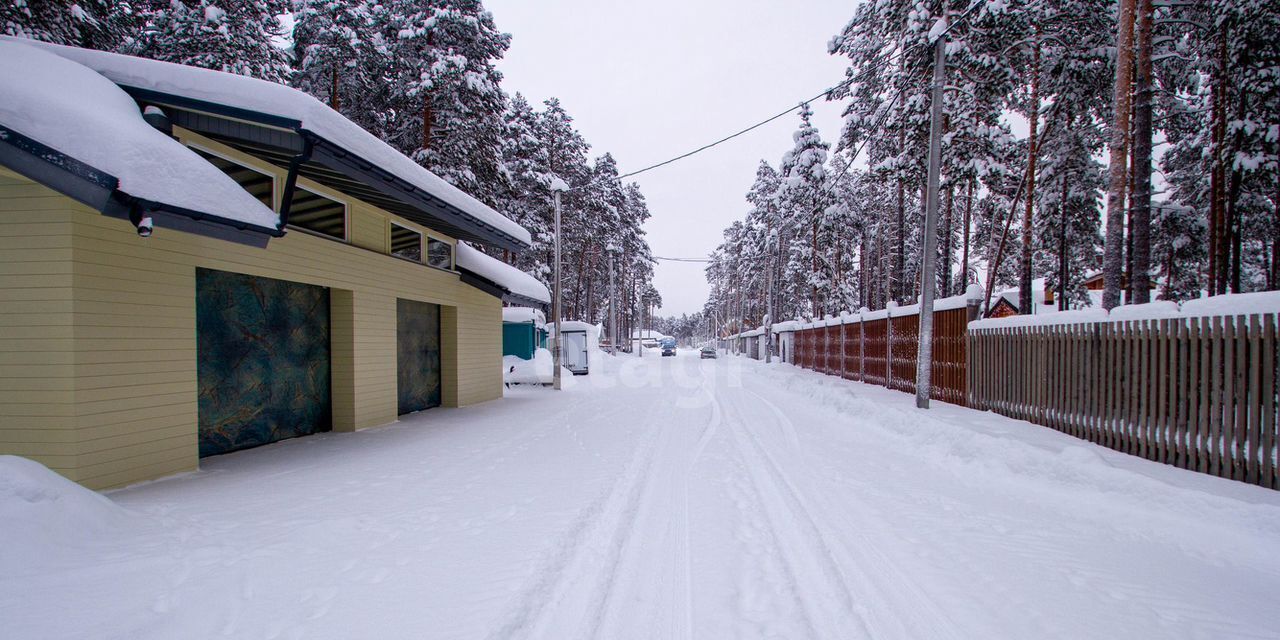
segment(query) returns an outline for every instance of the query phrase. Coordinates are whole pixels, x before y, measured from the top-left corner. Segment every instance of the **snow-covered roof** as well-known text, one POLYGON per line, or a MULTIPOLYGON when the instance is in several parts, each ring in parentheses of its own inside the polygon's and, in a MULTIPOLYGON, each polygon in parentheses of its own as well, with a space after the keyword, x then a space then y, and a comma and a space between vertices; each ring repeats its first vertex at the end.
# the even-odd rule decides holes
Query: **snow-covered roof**
POLYGON ((504 307, 502 311, 504 322, 519 323, 532 323, 538 326, 542 326, 546 324, 544 314, 541 310, 527 307, 504 307))
POLYGON ((279 216, 252 196, 232 179, 192 151, 146 123, 136 102, 115 84, 92 69, 16 39, 0 39, 0 125, 118 180, 115 190, 134 198, 274 231, 279 226, 279 216))
MULTIPOLYGON (((297 121, 302 129, 334 144, 406 182, 444 201, 478 221, 502 232, 527 246, 532 244, 531 236, 523 227, 440 178, 312 96, 290 87, 241 75, 112 53, 29 41, 34 45, 86 66, 122 86, 207 102, 297 121)), ((0 40, 14 41, 9 37, 0 35, 0 40)))
POLYGON ((1110 313, 1100 307, 1035 315, 1024 315, 980 320, 969 323, 969 329, 976 329, 1042 326, 1091 322, 1118 322, 1134 320, 1188 319, 1198 317, 1243 315, 1280 313, 1280 292, 1273 291, 1209 297, 1186 301, 1180 304, 1170 301, 1158 301, 1137 305, 1125 305, 1114 308, 1110 313))
POLYGON ((513 294, 538 302, 549 304, 552 298, 546 286, 531 275, 486 254, 462 242, 458 242, 456 257, 457 266, 498 285, 513 294))
MULTIPOLYGON (((586 322, 566 320, 561 323, 565 332, 585 331, 589 333, 593 333, 597 332, 597 326, 586 322)), ((556 324, 552 323, 548 325, 548 329, 554 333, 556 329, 556 324)))
POLYGON ((659 339, 671 337, 654 330, 635 330, 632 335, 632 339, 659 339))

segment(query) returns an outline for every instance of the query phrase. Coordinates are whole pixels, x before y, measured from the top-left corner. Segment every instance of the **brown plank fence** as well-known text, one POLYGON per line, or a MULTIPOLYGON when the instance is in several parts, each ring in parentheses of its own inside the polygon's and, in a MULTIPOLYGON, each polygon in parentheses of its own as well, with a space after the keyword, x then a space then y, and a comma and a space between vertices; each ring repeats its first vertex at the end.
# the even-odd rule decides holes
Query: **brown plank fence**
MULTIPOLYGON (((932 362, 933 398, 1038 424, 1122 452, 1187 469, 1280 490, 1280 327, 1275 313, 1230 316, 1084 320, 1073 324, 1042 324, 1027 326, 968 326, 975 307, 936 311, 932 362)), ((794 332, 794 361, 799 367, 914 394, 919 314, 889 310, 804 326, 794 332)))
MULTIPOLYGON (((914 394, 918 340, 919 312, 903 311, 901 315, 862 320, 860 316, 852 316, 839 321, 830 321, 824 326, 813 326, 796 330, 794 340, 794 364, 817 372, 875 384, 914 394)), ((965 331, 972 309, 967 306, 934 312, 935 332, 933 342, 933 386, 930 397, 965 406, 967 388, 965 331)))
POLYGON ((971 328, 968 333, 969 406, 1036 423, 1123 452, 1186 469, 1279 489, 1277 402, 1277 317, 1273 313, 1230 316, 1126 320, 1043 326, 971 328))

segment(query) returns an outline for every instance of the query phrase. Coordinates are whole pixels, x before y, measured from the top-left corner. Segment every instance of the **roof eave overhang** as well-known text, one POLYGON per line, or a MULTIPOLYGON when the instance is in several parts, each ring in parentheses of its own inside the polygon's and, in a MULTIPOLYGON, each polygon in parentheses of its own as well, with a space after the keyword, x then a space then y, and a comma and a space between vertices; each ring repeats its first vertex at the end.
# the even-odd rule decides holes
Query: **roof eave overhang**
POLYGON ((464 239, 515 252, 526 250, 530 246, 521 240, 465 212, 441 198, 398 177, 386 170, 314 132, 304 128, 301 121, 274 115, 121 84, 122 89, 141 102, 169 108, 204 117, 185 117, 179 113, 168 114, 174 124, 201 134, 209 134, 221 139, 236 139, 250 145, 268 145, 281 150, 298 152, 302 149, 304 138, 309 138, 314 145, 310 162, 344 174, 421 213, 421 218, 414 221, 464 239), (268 131, 254 131, 245 127, 264 127, 268 131), (210 122, 210 118, 225 121, 221 123, 210 122))
POLYGON ((492 281, 464 268, 458 267, 461 281, 505 302, 539 309, 545 312, 549 303, 512 292, 508 289, 492 281))
POLYGON ((250 224, 161 202, 137 198, 119 189, 119 180, 114 176, 4 126, 0 126, 0 164, 11 170, 108 216, 128 219, 135 210, 144 211, 159 221, 160 228, 172 229, 260 247, 265 246, 270 238, 284 235, 280 230, 250 224))

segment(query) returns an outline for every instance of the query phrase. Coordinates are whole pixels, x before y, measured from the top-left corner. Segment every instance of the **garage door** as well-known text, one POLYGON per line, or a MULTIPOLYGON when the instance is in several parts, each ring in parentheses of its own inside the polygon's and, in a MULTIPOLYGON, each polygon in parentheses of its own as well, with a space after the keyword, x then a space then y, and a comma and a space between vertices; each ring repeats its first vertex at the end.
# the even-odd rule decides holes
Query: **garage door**
POLYGON ((404 414, 438 406, 441 402, 440 325, 440 305, 402 299, 397 300, 398 383, 398 414, 404 414))
POLYGON ((211 270, 197 269, 197 328, 199 448, 200 456, 214 455, 331 429, 329 290, 323 287, 211 270))

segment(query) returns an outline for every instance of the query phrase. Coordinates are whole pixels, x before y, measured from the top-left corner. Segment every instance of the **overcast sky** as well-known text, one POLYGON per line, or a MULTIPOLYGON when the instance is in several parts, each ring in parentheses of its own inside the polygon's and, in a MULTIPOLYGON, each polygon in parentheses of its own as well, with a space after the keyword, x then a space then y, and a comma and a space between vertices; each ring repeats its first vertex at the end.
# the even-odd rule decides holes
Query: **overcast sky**
MULTIPOLYGON (((522 92, 533 103, 558 96, 597 155, 612 151, 623 174, 685 152, 763 119, 842 80, 845 63, 825 52, 827 43, 853 15, 854 2, 846 0, 765 1, 761 0, 609 1, 601 0, 485 0, 499 28, 513 35, 513 44, 500 65, 508 93, 522 92)), ((790 147, 799 116, 791 115, 696 156, 633 178, 640 184, 652 214, 646 228, 654 255, 668 257, 705 257, 719 242, 723 228, 746 213, 745 193, 750 187, 760 158, 775 164, 790 147)), ((659 262, 655 283, 663 297, 663 315, 700 311, 708 291, 702 264, 659 262)), ((825 139, 833 143, 840 127, 839 104, 815 103, 815 122, 825 139)))

